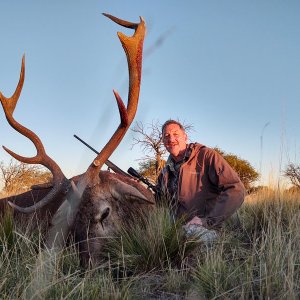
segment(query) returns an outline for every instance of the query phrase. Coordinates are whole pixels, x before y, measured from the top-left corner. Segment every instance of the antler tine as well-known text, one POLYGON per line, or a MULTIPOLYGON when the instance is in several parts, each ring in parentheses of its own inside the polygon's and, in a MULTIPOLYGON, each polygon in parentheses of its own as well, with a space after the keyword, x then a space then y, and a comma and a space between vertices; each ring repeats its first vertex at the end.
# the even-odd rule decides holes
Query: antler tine
POLYGON ((134 23, 126 21, 104 13, 104 15, 120 25, 125 27, 135 29, 135 32, 133 36, 129 37, 120 32, 117 33, 127 57, 128 68, 129 72, 129 85, 127 109, 126 109, 122 100, 118 93, 115 90, 114 93, 119 109, 121 120, 120 124, 114 134, 90 166, 86 173, 87 177, 91 178, 90 174, 99 171, 105 162, 120 143, 133 120, 137 109, 140 89, 141 77, 143 43, 146 31, 144 18, 140 17, 140 23, 134 23))
MULTIPOLYGON (((6 118, 9 124, 17 131, 31 140, 35 146, 37 152, 36 156, 32 157, 28 157, 20 156, 4 146, 3 145, 4 150, 8 152, 12 156, 16 159, 22 162, 30 164, 41 164, 50 170, 53 175, 53 179, 54 185, 53 190, 43 200, 38 206, 27 207, 25 212, 31 213, 37 208, 41 207, 42 203, 44 205, 48 203, 52 200, 54 196, 66 189, 70 184, 59 167, 46 153, 43 145, 41 141, 37 135, 33 132, 16 121, 13 116, 14 111, 20 96, 22 90, 25 77, 25 55, 23 55, 22 60, 19 82, 13 95, 9 98, 5 97, 0 91, 0 100, 5 113, 6 118)), ((20 211, 23 209, 16 206, 13 207, 20 211)))
POLYGON ((13 95, 9 98, 4 97, 0 90, 0 98, 6 117, 7 117, 11 114, 13 114, 15 108, 20 95, 23 87, 25 75, 25 55, 23 55, 22 60, 20 75, 19 81, 15 91, 13 95))
POLYGON ((103 13, 103 15, 107 17, 116 23, 124 27, 130 28, 132 29, 136 29, 138 27, 139 23, 135 23, 120 19, 116 17, 106 13, 103 13))

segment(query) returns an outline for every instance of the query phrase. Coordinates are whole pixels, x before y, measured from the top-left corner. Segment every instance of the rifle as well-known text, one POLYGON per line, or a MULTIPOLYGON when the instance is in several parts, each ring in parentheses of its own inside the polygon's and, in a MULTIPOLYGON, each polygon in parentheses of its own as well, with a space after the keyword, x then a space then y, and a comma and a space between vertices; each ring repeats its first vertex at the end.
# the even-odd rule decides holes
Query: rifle
MULTIPOLYGON (((136 170, 131 167, 128 169, 127 173, 121 169, 109 160, 108 159, 105 163, 106 165, 116 173, 130 178, 134 177, 146 184, 150 190, 151 189, 154 193, 157 193, 157 189, 154 185, 150 183, 148 179, 139 174, 136 170)), ((73 136, 82 143, 90 149, 97 154, 99 154, 97 150, 92 147, 91 146, 76 135, 74 134, 73 136)))
POLYGON ((149 180, 141 175, 134 169, 131 166, 127 171, 129 174, 146 184, 148 187, 149 188, 155 193, 157 193, 157 189, 156 186, 155 186, 149 182, 149 180))

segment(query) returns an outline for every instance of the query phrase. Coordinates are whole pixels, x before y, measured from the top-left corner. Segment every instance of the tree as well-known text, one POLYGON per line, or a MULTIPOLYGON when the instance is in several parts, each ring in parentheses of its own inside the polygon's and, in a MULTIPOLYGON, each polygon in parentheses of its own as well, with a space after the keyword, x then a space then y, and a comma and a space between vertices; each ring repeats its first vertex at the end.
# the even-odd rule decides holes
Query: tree
MULTIPOLYGON (((139 167, 138 172, 144 177, 145 177, 154 183, 155 183, 157 179, 156 166, 157 165, 155 160, 153 159, 149 159, 142 161, 139 163, 139 167)), ((163 158, 161 161, 162 168, 163 168, 166 162, 163 158)))
POLYGON ((236 171, 245 187, 248 192, 252 187, 253 183, 258 179, 260 175, 259 174, 251 164, 246 160, 242 159, 236 155, 232 154, 225 153, 224 151, 217 147, 215 147, 214 150, 221 154, 231 167, 236 171))
MULTIPOLYGON (((139 172, 142 174, 148 174, 146 175, 142 175, 149 178, 155 182, 157 178, 165 164, 165 157, 167 153, 166 149, 164 148, 161 129, 162 125, 159 121, 153 121, 146 128, 142 122, 136 122, 134 128, 131 130, 136 134, 133 139, 134 141, 132 147, 139 144, 142 150, 146 155, 146 156, 140 159, 142 161, 138 164, 140 165, 139 172)), ((182 124, 186 132, 189 132, 193 127, 191 124, 182 124)))
POLYGON ((9 164, 5 164, 2 160, 0 163, 0 172, 1 180, 3 184, 3 188, 2 191, 6 196, 21 193, 26 191, 30 189, 33 184, 39 184, 51 181, 52 177, 51 173, 38 165, 30 165, 23 163, 17 162, 13 160, 10 160, 9 164))
POLYGON ((294 187, 300 188, 300 165, 298 165, 294 163, 290 163, 285 169, 284 172, 284 176, 288 178, 290 180, 294 187))
POLYGON ((163 145, 162 138, 161 128, 161 124, 157 121, 156 122, 152 121, 146 129, 142 122, 136 122, 134 128, 131 130, 139 135, 134 137, 133 147, 138 144, 139 144, 146 156, 141 159, 140 165, 142 169, 148 164, 149 167, 152 166, 151 171, 152 169, 151 177, 157 178, 158 174, 159 174, 163 167, 163 163, 162 163, 164 155, 166 154, 166 150, 163 145))

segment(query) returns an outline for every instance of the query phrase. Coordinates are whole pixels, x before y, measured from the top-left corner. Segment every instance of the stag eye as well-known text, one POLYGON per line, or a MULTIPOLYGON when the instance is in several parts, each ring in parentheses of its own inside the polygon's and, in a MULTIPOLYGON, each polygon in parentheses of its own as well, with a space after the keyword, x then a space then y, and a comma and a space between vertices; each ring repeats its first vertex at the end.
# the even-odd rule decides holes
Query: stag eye
POLYGON ((104 230, 103 221, 109 216, 110 212, 110 208, 108 206, 103 212, 101 216, 99 221, 100 221, 102 227, 104 230))

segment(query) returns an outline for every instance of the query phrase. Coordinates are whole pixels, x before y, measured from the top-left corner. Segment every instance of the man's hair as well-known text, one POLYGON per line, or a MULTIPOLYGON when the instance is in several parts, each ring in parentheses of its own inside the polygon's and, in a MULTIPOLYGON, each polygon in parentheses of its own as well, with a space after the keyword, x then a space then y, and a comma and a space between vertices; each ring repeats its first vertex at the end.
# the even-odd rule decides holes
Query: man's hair
POLYGON ((163 133, 165 129, 166 126, 170 124, 177 124, 184 133, 185 131, 185 129, 183 125, 178 121, 171 119, 167 120, 162 126, 162 128, 161 132, 163 133))

